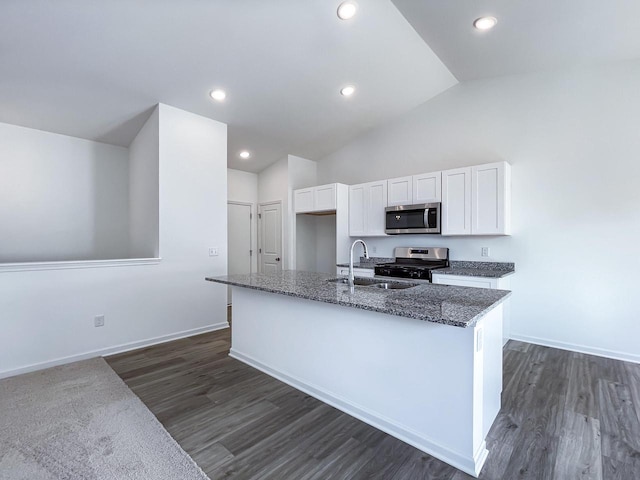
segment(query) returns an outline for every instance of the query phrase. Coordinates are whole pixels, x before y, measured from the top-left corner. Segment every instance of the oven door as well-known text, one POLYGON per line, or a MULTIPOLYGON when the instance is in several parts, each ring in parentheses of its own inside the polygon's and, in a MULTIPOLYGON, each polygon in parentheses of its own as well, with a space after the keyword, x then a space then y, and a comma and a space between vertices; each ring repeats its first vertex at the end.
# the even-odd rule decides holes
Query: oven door
POLYGON ((385 217, 386 225, 385 232, 388 234, 433 234, 440 233, 440 203, 398 206, 389 207, 385 209, 385 217))

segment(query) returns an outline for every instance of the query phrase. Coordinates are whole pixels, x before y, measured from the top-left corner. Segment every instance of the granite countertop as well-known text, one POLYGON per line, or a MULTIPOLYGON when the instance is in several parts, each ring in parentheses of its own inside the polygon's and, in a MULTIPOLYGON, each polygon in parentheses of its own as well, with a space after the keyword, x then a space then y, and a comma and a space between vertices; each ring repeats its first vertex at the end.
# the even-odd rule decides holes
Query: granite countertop
POLYGON ((486 313, 499 304, 510 295, 510 291, 420 283, 416 287, 399 290, 384 290, 373 287, 357 286, 352 294, 347 284, 328 282, 337 276, 321 273, 298 271, 285 271, 278 274, 233 275, 205 278, 209 281, 306 299, 356 308, 459 327, 473 326, 486 313))
MULTIPOLYGON (((475 277, 496 278, 501 278, 515 273, 515 264, 508 262, 486 262, 464 261, 450 261, 450 267, 443 269, 432 270, 434 274, 455 275, 475 277)), ((354 268, 374 269, 376 265, 384 263, 391 263, 395 259, 379 258, 366 259, 362 256, 359 263, 354 263, 354 268)), ((340 263, 336 267, 349 267, 349 263, 340 263)))
POLYGON ((450 261, 450 267, 442 269, 433 270, 433 274, 452 275, 468 276, 472 277, 501 278, 515 273, 515 264, 508 262, 483 262, 461 261, 450 261))

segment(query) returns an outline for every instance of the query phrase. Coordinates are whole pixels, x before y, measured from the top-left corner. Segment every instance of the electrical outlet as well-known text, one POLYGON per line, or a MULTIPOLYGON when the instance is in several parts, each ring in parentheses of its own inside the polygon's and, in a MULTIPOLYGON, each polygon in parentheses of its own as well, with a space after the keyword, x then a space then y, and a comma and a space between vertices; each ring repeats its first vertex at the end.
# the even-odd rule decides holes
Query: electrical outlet
POLYGON ((212 247, 210 248, 209 249, 209 256, 217 256, 219 255, 218 248, 216 247, 212 247))
POLYGON ((481 250, 481 256, 484 257, 488 257, 490 256, 490 252, 489 247, 482 247, 481 250))
POLYGON ((371 249, 373 254, 376 254, 377 252, 377 248, 374 244, 371 249))
POLYGON ((96 327, 100 327, 104 326, 105 322, 105 316, 103 315, 96 315, 94 319, 94 326, 96 327))

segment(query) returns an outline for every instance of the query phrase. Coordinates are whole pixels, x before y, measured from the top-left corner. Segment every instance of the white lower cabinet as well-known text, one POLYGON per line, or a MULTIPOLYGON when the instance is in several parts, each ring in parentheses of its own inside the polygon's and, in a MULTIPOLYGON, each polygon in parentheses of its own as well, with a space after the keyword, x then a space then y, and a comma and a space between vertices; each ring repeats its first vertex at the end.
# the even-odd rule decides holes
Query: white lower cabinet
POLYGON ((447 275, 438 275, 434 273, 433 276, 433 283, 457 286, 462 286, 493 289, 498 289, 498 279, 493 278, 461 276, 447 275))
MULTIPOLYGON (((457 286, 494 289, 509 290, 510 286, 510 281, 509 277, 497 278, 478 277, 454 275, 446 275, 433 273, 432 278, 432 283, 437 284, 457 286)), ((506 344, 510 337, 510 300, 508 299, 504 302, 503 313, 503 345, 506 344)))
POLYGON ((349 234, 352 237, 369 236, 385 236, 385 209, 387 205, 387 181, 380 181, 349 186, 349 234))
MULTIPOLYGON (((370 277, 370 278, 374 277, 374 269, 362 268, 354 268, 354 276, 357 277, 370 277)), ((337 267, 337 275, 342 276, 348 276, 349 272, 349 267, 337 267)))

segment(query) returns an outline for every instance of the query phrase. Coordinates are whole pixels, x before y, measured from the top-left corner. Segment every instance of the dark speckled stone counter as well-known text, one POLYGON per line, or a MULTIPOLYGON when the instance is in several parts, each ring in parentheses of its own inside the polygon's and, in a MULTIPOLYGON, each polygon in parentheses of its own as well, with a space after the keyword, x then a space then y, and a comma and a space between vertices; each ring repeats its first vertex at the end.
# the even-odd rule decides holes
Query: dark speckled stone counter
POLYGON ((205 278, 209 281, 268 292, 377 312, 459 327, 473 326, 479 319, 509 296, 511 292, 504 290, 495 290, 421 283, 412 288, 400 290, 386 290, 364 286, 357 286, 353 294, 346 284, 328 282, 336 275, 299 271, 285 271, 278 274, 231 275, 205 278))

